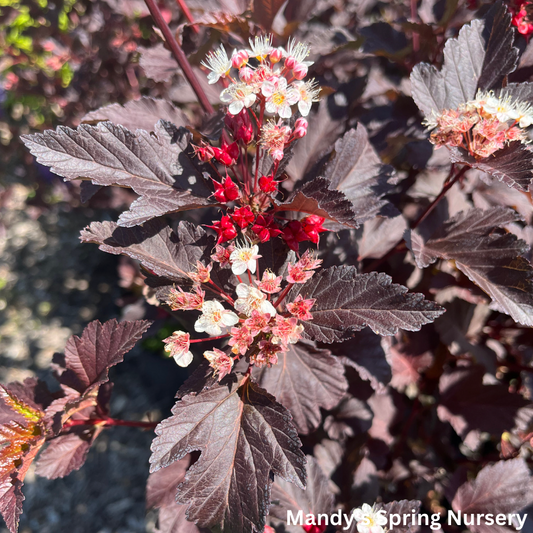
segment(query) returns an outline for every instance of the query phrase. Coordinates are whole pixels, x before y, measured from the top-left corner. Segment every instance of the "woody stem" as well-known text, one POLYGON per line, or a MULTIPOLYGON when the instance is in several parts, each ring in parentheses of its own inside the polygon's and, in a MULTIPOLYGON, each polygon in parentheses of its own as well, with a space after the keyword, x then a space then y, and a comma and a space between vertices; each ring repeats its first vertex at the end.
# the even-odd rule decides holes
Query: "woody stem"
POLYGON ((198 100, 205 112, 209 114, 214 113, 214 109, 209 101, 205 92, 200 84, 189 63, 186 56, 163 17, 159 8, 155 0, 144 0, 156 24, 161 31, 171 51, 182 70, 187 80, 196 94, 198 100))
POLYGON ((72 420, 67 421, 63 426, 63 429, 76 426, 101 426, 106 427, 119 426, 136 427, 148 429, 154 429, 158 424, 158 422, 148 422, 124 420, 119 420, 107 417, 100 419, 72 420))

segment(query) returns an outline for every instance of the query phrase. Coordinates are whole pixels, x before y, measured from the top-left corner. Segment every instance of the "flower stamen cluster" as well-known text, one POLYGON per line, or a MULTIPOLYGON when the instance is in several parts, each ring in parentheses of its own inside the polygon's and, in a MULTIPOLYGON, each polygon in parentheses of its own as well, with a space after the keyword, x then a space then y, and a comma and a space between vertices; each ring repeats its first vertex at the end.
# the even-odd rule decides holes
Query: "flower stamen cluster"
POLYGON ((525 129, 533 124, 533 109, 531 105, 515 99, 504 91, 497 97, 492 91, 486 92, 479 91, 475 99, 462 105, 456 110, 444 110, 435 115, 434 119, 425 123, 434 129, 429 140, 438 147, 443 146, 459 147, 465 149, 473 157, 480 159, 488 157, 504 147, 512 141, 518 141, 526 144, 530 142, 525 129))

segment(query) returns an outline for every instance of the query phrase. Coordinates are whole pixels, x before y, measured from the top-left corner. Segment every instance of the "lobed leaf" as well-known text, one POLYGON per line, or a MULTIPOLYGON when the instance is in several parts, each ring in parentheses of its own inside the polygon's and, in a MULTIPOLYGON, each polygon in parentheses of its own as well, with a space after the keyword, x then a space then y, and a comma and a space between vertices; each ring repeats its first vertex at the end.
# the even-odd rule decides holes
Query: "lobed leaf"
POLYGON ((345 340, 368 325, 376 333, 382 335, 394 335, 400 328, 416 332, 421 326, 434 320, 444 312, 443 308, 423 298, 423 294, 411 293, 407 294, 408 288, 392 283, 390 277, 382 273, 358 274, 354 266, 335 266, 318 272, 304 286, 293 286, 289 298, 293 299, 300 293, 304 299, 316 298, 316 302, 313 308, 313 321, 303 321, 305 337, 321 342, 331 343, 345 340))
POLYGON ((259 385, 275 396, 278 401, 291 412, 296 427, 301 434, 307 434, 315 430, 319 425, 322 419, 320 409, 331 409, 338 405, 348 387, 342 363, 327 350, 318 349, 308 343, 301 343, 290 345, 288 351, 279 356, 277 364, 270 367, 255 368, 253 375, 259 385))
POLYGON ((157 438, 152 443, 151 471, 155 472, 181 459, 188 453, 195 450, 202 451, 199 460, 190 468, 177 492, 176 501, 181 504, 188 504, 186 518, 201 527, 219 527, 220 531, 233 533, 263 531, 270 501, 271 475, 277 475, 304 489, 305 483, 305 458, 300 449, 301 444, 291 420, 290 413, 269 394, 252 382, 246 381, 241 385, 225 380, 200 393, 186 396, 173 407, 173 416, 160 423, 156 429, 157 438))
POLYGON ((119 216, 119 225, 129 227, 141 224, 153 218, 169 213, 192 209, 212 204, 208 197, 212 193, 204 183, 204 179, 187 152, 190 135, 185 129, 181 138, 177 139, 171 124, 161 121, 156 126, 154 136, 141 129, 133 133, 124 127, 110 122, 102 122, 94 126, 83 124, 75 130, 61 126, 54 131, 21 136, 22 140, 39 162, 67 180, 88 179, 95 185, 108 186, 114 185, 133 189, 140 197, 131 204, 130 209, 119 216))
POLYGON ((533 269, 530 263, 522 256, 528 248, 524 241, 518 240, 514 234, 501 232, 496 229, 521 219, 515 211, 502 207, 495 207, 486 210, 476 209, 461 212, 446 222, 426 241, 416 232, 411 232, 408 242, 419 268, 425 268, 439 258, 455 261, 455 265, 472 281, 487 293, 493 299, 493 307, 510 315, 516 322, 533 327, 533 269))
POLYGON ((111 367, 123 361, 123 356, 130 351, 150 326, 152 322, 144 320, 118 322, 113 318, 103 324, 96 320, 91 322, 83 331, 81 337, 74 335, 70 337, 66 344, 64 358, 57 355, 54 358, 54 362, 63 368, 60 374, 60 382, 82 394, 86 394, 108 381, 108 372, 111 367))
POLYGON ((271 29, 275 17, 280 8, 282 7, 286 0, 253 0, 252 9, 253 7, 253 19, 257 22, 267 31, 271 29))
POLYGON ((341 191, 351 203, 355 218, 359 224, 373 218, 378 215, 387 216, 395 214, 396 210, 382 197, 391 189, 395 182, 393 175, 393 167, 382 163, 369 140, 367 132, 363 125, 357 124, 356 129, 351 129, 340 139, 335 144, 335 156, 328 164, 325 171, 325 177, 331 181, 329 187, 341 191))
POLYGON ((473 367, 459 368, 444 374, 439 382, 440 400, 437 412, 440 419, 445 422, 449 422, 457 433, 464 439, 472 431, 477 430, 487 432, 494 435, 499 435, 503 432, 512 429, 515 424, 515 418, 519 409, 530 404, 521 395, 508 392, 508 387, 500 383, 489 385, 483 383, 484 368, 478 365, 473 367))
MULTIPOLYGON (((467 482, 460 486, 452 502, 452 506, 455 512, 460 510, 465 514, 477 516, 488 513, 495 515, 500 514, 508 515, 520 511, 533 502, 532 479, 528 466, 522 457, 505 461, 499 461, 492 465, 488 465, 480 470, 475 480, 467 482)), ((510 529, 496 525, 488 526, 482 520, 480 525, 473 524, 468 527, 474 533, 504 533, 510 529)))
POLYGON ((306 183, 300 188, 294 192, 286 202, 276 205, 275 211, 293 211, 312 215, 316 215, 348 227, 354 227, 356 224, 352 207, 350 202, 342 192, 330 189, 330 182, 326 179, 320 177, 306 183))
POLYGON ((138 100, 132 100, 123 105, 117 103, 105 106, 90 112, 80 119, 82 123, 95 123, 103 121, 109 121, 115 124, 119 124, 132 131, 140 129, 147 131, 155 131, 155 126, 159 120, 164 119, 172 123, 178 127, 184 127, 188 124, 188 120, 185 114, 171 103, 165 100, 143 96, 138 100))
POLYGON ((307 472, 308 478, 305 490, 283 480, 277 478, 272 487, 272 504, 269 514, 278 522, 284 526, 284 531, 291 533, 300 533, 303 528, 299 525, 295 525, 287 524, 287 514, 290 510, 295 517, 301 509, 304 516, 308 514, 312 514, 316 517, 320 514, 330 515, 333 511, 334 502, 334 498, 328 483, 328 479, 322 471, 316 459, 311 456, 307 456, 307 472))

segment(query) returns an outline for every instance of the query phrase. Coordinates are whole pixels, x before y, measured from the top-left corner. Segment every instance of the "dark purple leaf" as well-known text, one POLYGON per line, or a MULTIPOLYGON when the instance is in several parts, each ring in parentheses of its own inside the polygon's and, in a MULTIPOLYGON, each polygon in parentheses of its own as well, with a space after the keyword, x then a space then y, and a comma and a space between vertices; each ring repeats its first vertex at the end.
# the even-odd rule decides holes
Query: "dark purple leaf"
POLYGON ((157 275, 173 281, 179 281, 187 278, 187 272, 194 270, 197 261, 202 261, 206 264, 210 261, 209 256, 214 245, 214 238, 208 235, 202 227, 183 221, 179 224, 177 233, 172 230, 165 222, 156 220, 134 228, 123 228, 112 222, 94 222, 80 233, 82 242, 98 243, 100 250, 117 255, 121 254, 126 255, 138 261, 145 267, 157 275))
POLYGON ((352 204, 355 217, 358 223, 362 223, 378 215, 388 216, 397 211, 382 197, 394 186, 393 168, 382 163, 369 141, 367 132, 363 125, 358 124, 356 129, 351 129, 340 139, 335 143, 335 158, 326 166, 325 175, 331 182, 329 187, 343 192, 346 197, 352 204))
POLYGON ((369 409, 366 403, 359 399, 347 395, 342 400, 338 406, 334 409, 333 413, 327 416, 324 421, 324 428, 330 439, 341 441, 349 437, 352 437, 368 431, 372 424, 372 413, 369 409))
POLYGON ((302 179, 315 163, 328 154, 335 141, 343 130, 343 122, 331 116, 328 108, 328 104, 327 100, 323 100, 320 104, 317 111, 312 113, 307 117, 309 122, 307 135, 299 140, 295 144, 294 153, 287 166, 286 173, 290 176, 290 180, 284 183, 285 187, 291 190, 296 182, 302 179))
POLYGON ((88 113, 80 121, 84 123, 95 123, 103 121, 109 121, 123 126, 131 131, 135 131, 138 129, 149 131, 155 131, 155 126, 160 119, 166 120, 179 127, 188 125, 188 120, 185 114, 169 102, 164 100, 147 97, 143 97, 140 99, 127 102, 123 106, 117 103, 109 105, 88 113))
POLYGON ((180 460, 173 463, 167 467, 150 474, 147 481, 146 494, 146 503, 148 509, 155 508, 159 508, 176 505, 175 498, 177 487, 184 479, 187 470, 190 464, 190 456, 187 455, 180 460))
POLYGON ((425 242, 421 236, 412 231, 408 244, 413 252, 418 266, 424 268, 439 258, 455 261, 455 265, 472 281, 492 297, 494 308, 510 315, 516 321, 525 325, 533 326, 533 285, 531 281, 533 269, 528 261, 522 256, 528 249, 527 245, 513 234, 496 229, 522 219, 515 211, 501 207, 496 207, 487 210, 475 209, 459 213, 445 223, 425 242))
POLYGON ((288 299, 293 299, 300 293, 305 300, 313 298, 317 300, 313 308, 313 321, 302 321, 305 327, 305 336, 320 342, 330 343, 345 340, 368 325, 375 333, 382 335, 394 335, 400 328, 415 332, 423 325, 433 321, 445 311, 440 306, 424 299, 422 294, 410 293, 401 285, 393 284, 390 277, 382 273, 358 274, 353 266, 340 266, 321 270, 303 286, 294 286, 288 299))
MULTIPOLYGON (((532 481, 530 471, 524 459, 518 458, 505 461, 499 461, 492 465, 485 466, 478 474, 475 480, 467 482, 460 486, 452 502, 452 506, 455 512, 462 511, 463 515, 479 515, 489 513, 493 515, 517 513, 533 502, 532 481)), ((505 533, 511 529, 496 525, 486 525, 482 519, 481 525, 472 524, 467 527, 474 533, 505 533)))
POLYGON ((355 369, 363 380, 369 381, 373 389, 381 392, 390 381, 391 377, 391 368, 387 358, 387 354, 383 345, 382 337, 373 333, 369 328, 356 333, 352 338, 340 343, 333 344, 331 348, 333 353, 339 356, 343 356, 342 360, 345 365, 355 368, 355 369))
POLYGON ((194 450, 202 451, 200 458, 188 472, 183 483, 179 486, 176 499, 177 503, 188 504, 187 518, 201 527, 212 527, 219 525, 221 531, 234 533, 262 531, 270 500, 271 473, 304 488, 305 484, 305 458, 300 449, 300 442, 288 411, 275 401, 273 397, 252 382, 247 381, 241 386, 235 383, 227 384, 223 381, 195 395, 187 395, 173 407, 173 416, 163 421, 156 429, 157 438, 152 443, 151 471, 154 472, 175 462, 194 450))
POLYGON ((143 69, 147 77, 152 79, 157 82, 165 82, 170 80, 178 72, 179 68, 177 61, 173 57, 170 51, 166 49, 162 43, 160 43, 152 47, 147 48, 140 46, 138 50, 140 54, 139 64, 143 69))
POLYGON ((303 213, 310 215, 316 215, 349 227, 354 227, 356 224, 354 217, 354 213, 350 202, 342 192, 329 189, 330 184, 329 180, 320 177, 306 183, 302 187, 295 191, 287 201, 276 206, 276 211, 293 211, 303 213))
POLYGON ((457 38, 447 40, 444 50, 444 63, 441 71, 430 65, 422 63, 414 67, 411 76, 411 89, 413 98, 426 117, 431 117, 433 112, 438 112, 444 109, 457 109, 461 103, 474 99, 478 88, 485 90, 500 88, 503 78, 516 68, 518 52, 513 46, 513 33, 510 29, 510 16, 502 2, 497 2, 487 15, 485 20, 474 20, 469 24, 462 27, 457 38))
POLYGON ((60 375, 60 382, 84 394, 108 381, 108 369, 122 361, 124 354, 131 350, 151 324, 150 321, 141 320, 132 322, 118 322, 113 319, 102 324, 97 320, 90 323, 83 331, 81 337, 74 335, 70 337, 66 344, 64 358, 60 356, 54 358, 54 362, 64 368, 60 375))
POLYGON ((141 196, 132 203, 129 210, 120 216, 118 224, 128 227, 138 225, 163 214, 201 207, 213 203, 208 198, 211 192, 204 183, 204 179, 187 153, 190 134, 185 129, 181 139, 176 139, 168 130, 167 124, 162 121, 156 125, 156 134, 152 135, 142 129, 133 133, 122 126, 103 121, 95 126, 81 125, 75 130, 61 126, 55 131, 49 130, 42 134, 26 135, 21 137, 39 163, 50 167, 52 171, 68 180, 79 179, 90 179, 94 184, 105 186, 115 185, 132 189, 141 196))
POLYGON ((287 524, 287 514, 290 510, 295 517, 299 511, 303 511, 303 515, 311 514, 317 517, 318 514, 325 514, 329 516, 333 510, 334 498, 329 486, 328 481, 314 457, 308 455, 307 460, 307 485, 305 490, 280 479, 276 479, 272 487, 272 493, 271 497, 272 503, 269 514, 273 517, 276 524, 279 520, 284 527, 284 531, 292 533, 301 533, 302 527, 298 525, 291 525, 287 524))
POLYGON ((483 159, 477 160, 470 156, 465 150, 458 148, 449 149, 451 161, 457 163, 462 163, 485 172, 496 178, 510 187, 523 191, 527 191, 533 178, 533 152, 520 142, 516 141, 509 144, 489 157, 483 159))
POLYGON ((18 529, 20 515, 22 514, 22 504, 25 498, 22 492, 23 483, 16 478, 13 482, 10 478, 3 480, 0 484, 0 513, 4 519, 7 527, 11 533, 17 533, 18 529))
POLYGON ((327 350, 318 349, 307 343, 300 343, 290 346, 287 352, 280 356, 277 364, 270 367, 264 367, 254 370, 253 376, 257 379, 258 384, 276 397, 279 402, 290 411, 299 433, 308 434, 317 428, 321 421, 320 408, 331 409, 337 405, 347 390, 348 385, 344 376, 344 369, 342 363, 327 350))
POLYGON ((272 23, 278 11, 285 2, 285 0, 253 0, 253 17, 255 21, 263 27, 263 29, 267 31, 271 29, 272 23))
POLYGON ((103 186, 95 185, 88 181, 82 181, 80 184, 80 201, 83 203, 87 203, 103 186))
POLYGON ((458 368, 443 375, 439 382, 440 400, 437 412, 440 419, 451 424, 454 429, 463 439, 473 430, 477 430, 499 435, 504 431, 513 429, 515 422, 515 418, 519 409, 529 404, 521 395, 509 393, 507 386, 500 384, 483 385, 484 368, 480 366, 473 367, 458 368))

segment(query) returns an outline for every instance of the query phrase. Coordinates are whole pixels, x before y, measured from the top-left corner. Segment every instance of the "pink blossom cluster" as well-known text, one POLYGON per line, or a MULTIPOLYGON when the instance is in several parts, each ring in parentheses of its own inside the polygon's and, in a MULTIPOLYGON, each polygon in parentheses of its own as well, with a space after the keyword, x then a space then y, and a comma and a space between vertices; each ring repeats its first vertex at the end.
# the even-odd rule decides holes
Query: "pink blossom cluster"
POLYGON ((516 0, 510 4, 510 8, 512 16, 512 24, 517 28, 518 32, 528 38, 533 32, 533 23, 530 18, 530 15, 533 10, 533 5, 531 1, 527 0, 516 0))
MULTIPOLYGON (((307 282, 322 262, 307 250, 296 263, 289 263, 283 288, 284 278, 266 269, 260 276, 258 269, 258 246, 246 242, 240 245, 231 245, 226 248, 218 244, 211 259, 222 267, 229 267, 240 282, 235 289, 236 299, 214 284, 210 278, 213 262, 206 266, 198 262, 196 269, 187 274, 194 285, 189 293, 180 288, 172 288, 166 302, 174 310, 200 310, 201 314, 196 321, 194 327, 195 331, 208 333, 212 337, 227 338, 231 353, 216 348, 203 353, 220 380, 231 371, 235 360, 245 355, 251 364, 258 367, 277 364, 279 355, 288 350, 290 345, 299 341, 304 326, 299 322, 313 320, 311 310, 316 300, 303 298, 300 294, 291 302, 284 301, 293 285, 307 282), (206 300, 202 284, 211 287, 232 309, 226 308, 218 299, 206 300), (247 281, 240 277, 246 273, 247 281)), ((209 339, 191 340, 189 333, 177 331, 165 340, 166 350, 180 366, 187 366, 193 359, 189 344, 209 339)))
POLYGON ((487 158, 513 141, 529 143, 525 128, 533 124, 533 110, 528 104, 514 100, 511 96, 504 93, 496 96, 491 92, 487 93, 479 92, 475 99, 462 105, 456 110, 446 109, 435 115, 434 119, 426 123, 435 130, 431 133, 430 139, 433 144, 440 146, 460 147, 477 159, 487 158))

